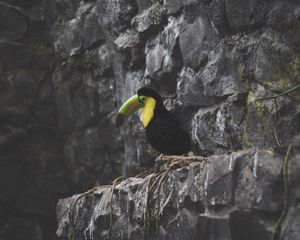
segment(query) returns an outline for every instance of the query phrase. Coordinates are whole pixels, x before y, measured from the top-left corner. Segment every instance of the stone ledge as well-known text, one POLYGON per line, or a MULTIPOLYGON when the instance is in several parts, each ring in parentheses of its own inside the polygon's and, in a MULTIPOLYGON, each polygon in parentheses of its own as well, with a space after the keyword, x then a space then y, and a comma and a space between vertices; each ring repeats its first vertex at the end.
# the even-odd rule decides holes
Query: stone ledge
MULTIPOLYGON (((66 239, 71 232, 74 239, 192 239, 247 239, 269 239, 283 209, 284 191, 282 169, 286 151, 286 147, 280 150, 268 149, 253 149, 237 152, 227 155, 209 156, 206 161, 189 163, 188 165, 170 170, 164 177, 157 180, 158 174, 151 174, 143 178, 132 177, 122 181, 115 186, 111 203, 112 186, 103 186, 95 188, 83 194, 60 200, 57 205, 58 227, 57 234, 60 239, 66 239), (70 228, 70 208, 72 208, 72 225, 70 228), (155 180, 157 185, 152 190, 150 184, 154 185, 155 180), (148 202, 148 208, 145 207, 148 202), (255 233, 251 230, 255 229, 255 233)), ((287 232, 300 232, 297 228, 289 223, 300 218, 296 211, 295 193, 299 192, 299 183, 294 184, 299 177, 300 160, 299 141, 294 141, 294 147, 289 157, 290 173, 289 177, 290 199, 288 213, 282 229, 282 239, 289 239, 287 232)))

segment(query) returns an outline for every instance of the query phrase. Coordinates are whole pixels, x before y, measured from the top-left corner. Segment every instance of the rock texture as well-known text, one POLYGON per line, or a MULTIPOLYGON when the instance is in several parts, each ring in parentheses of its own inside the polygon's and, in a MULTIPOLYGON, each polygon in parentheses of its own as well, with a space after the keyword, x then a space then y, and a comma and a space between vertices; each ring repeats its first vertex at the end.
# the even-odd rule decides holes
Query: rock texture
POLYGON ((292 236, 299 240, 299 230, 294 223, 299 215, 296 211, 299 204, 297 200, 299 196, 299 181, 300 137, 294 143, 292 153, 287 156, 283 156, 286 148, 261 150, 257 149, 246 150, 235 153, 209 157, 206 161, 192 163, 188 166, 171 170, 166 178, 162 178, 162 185, 157 184, 153 191, 150 186, 155 180, 154 175, 150 175, 145 178, 130 178, 117 185, 112 193, 111 186, 104 186, 95 189, 84 196, 73 195, 73 197, 60 200, 57 207, 57 214, 59 222, 57 233, 61 240, 71 236, 71 239, 175 239, 183 240, 192 239, 213 239, 217 240, 258 239, 265 240, 270 239, 284 205, 288 198, 288 207, 286 219, 281 227, 280 239, 290 240, 292 236), (285 159, 289 159, 287 165, 290 170, 288 185, 288 189, 285 188, 283 171, 285 159), (289 191, 289 196, 285 195, 285 190, 289 191))
MULTIPOLYGON (((251 0, 244 2, 233 0, 186 0, 134 0, 54 0, 1 0, 0 5, 0 193, 0 239, 55 239, 55 206, 58 199, 89 189, 95 185, 109 183, 119 175, 132 176, 146 169, 158 155, 146 142, 138 117, 131 118, 121 130, 113 127, 113 119, 116 109, 141 86, 148 85, 160 92, 168 108, 175 113, 192 139, 194 153, 202 155, 226 154, 254 147, 263 149, 281 144, 289 144, 292 138, 300 133, 300 118, 299 89, 279 98, 260 101, 255 99, 281 93, 299 84, 300 74, 300 14, 300 4, 297 0, 281 1, 265 1, 251 0)), ((247 218, 247 213, 237 213, 236 219, 247 218)), ((290 216, 298 218, 296 205, 290 216)), ((285 234, 294 234, 292 224, 285 234)), ((218 229, 226 231, 222 221, 218 229)))
POLYGON ((56 222, 55 217, 55 208, 58 198, 69 195, 73 192, 64 166, 61 148, 63 138, 57 133, 56 120, 56 107, 51 77, 55 63, 55 56, 49 34, 50 29, 55 19, 54 7, 50 2, 35 0, 24 1, 20 0, 5 0, 0 2, 0 146, 0 239, 7 240, 33 239, 46 240, 55 239, 56 222))

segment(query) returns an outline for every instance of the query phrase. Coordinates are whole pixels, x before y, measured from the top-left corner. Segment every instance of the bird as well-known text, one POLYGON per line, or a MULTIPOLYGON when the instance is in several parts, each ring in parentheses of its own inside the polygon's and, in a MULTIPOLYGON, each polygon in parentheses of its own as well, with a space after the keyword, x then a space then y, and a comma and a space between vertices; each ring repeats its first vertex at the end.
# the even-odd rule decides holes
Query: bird
POLYGON ((178 120, 175 115, 166 109, 160 95, 155 91, 148 87, 143 87, 137 90, 137 94, 128 99, 120 108, 115 119, 116 126, 119 127, 123 124, 125 119, 132 115, 140 109, 141 109, 141 114, 140 119, 145 130, 148 141, 153 148, 162 154, 169 155, 180 155, 187 154, 191 149, 191 143, 189 135, 182 129, 178 120))

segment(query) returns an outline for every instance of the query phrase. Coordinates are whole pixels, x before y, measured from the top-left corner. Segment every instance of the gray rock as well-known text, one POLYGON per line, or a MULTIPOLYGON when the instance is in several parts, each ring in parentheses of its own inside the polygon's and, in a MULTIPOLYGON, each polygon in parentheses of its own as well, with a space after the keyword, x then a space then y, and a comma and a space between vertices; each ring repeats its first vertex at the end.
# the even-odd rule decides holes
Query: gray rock
POLYGON ((32 54, 27 47, 22 44, 5 40, 0 40, 0 53, 1 51, 0 61, 3 65, 10 68, 15 67, 22 67, 27 65, 30 61, 32 57, 32 54))
POLYGON ((268 217, 261 216, 257 213, 249 211, 235 211, 231 213, 230 218, 230 224, 232 227, 231 235, 232 233, 232 239, 241 239, 252 240, 257 239, 261 240, 270 239, 272 235, 273 222, 268 219, 268 217), (253 232, 253 229, 255 229, 255 232, 253 232))
POLYGON ((27 20, 22 10, 16 7, 4 3, 0 3, 0 21, 1 21, 3 25, 1 26, 0 33, 0 39, 3 39, 13 41, 21 39, 24 35, 28 29, 27 20))
POLYGON ((140 12, 148 8, 155 2, 158 2, 155 0, 149 0, 151 1, 147 0, 138 0, 136 1, 140 12))
POLYGON ((203 91, 203 86, 200 81, 197 81, 199 76, 196 75, 194 71, 190 68, 183 68, 181 72, 177 81, 177 94, 178 92, 177 99, 178 103, 181 105, 185 104, 186 105, 200 105, 205 104, 205 101, 203 91))
POLYGON ((136 16, 132 19, 132 24, 138 32, 142 33, 148 30, 152 30, 149 28, 153 27, 152 28, 159 25, 161 23, 162 15, 162 10, 160 5, 158 4, 156 4, 152 6, 144 11, 140 14, 136 16))
MULTIPOLYGON (((13 218, 7 223, 6 228, 5 230, 0 232, 0 237, 3 239, 17 239, 21 237, 27 239, 32 239, 41 240, 43 239, 43 235, 42 228, 41 224, 33 220, 21 218, 13 218), (15 231, 15 229, 17 229, 20 231, 15 231), (24 233, 21 236, 20 233, 24 233)), ((54 237, 53 234, 52 237, 54 237)))
POLYGON ((298 228, 296 223, 299 221, 299 204, 294 207, 291 207, 288 213, 287 217, 287 221, 284 223, 283 228, 281 233, 280 238, 286 240, 292 238, 290 237, 297 239, 299 235, 299 228, 298 228))
POLYGON ((76 86, 76 84, 80 84, 80 79, 82 76, 77 72, 71 75, 73 81, 66 82, 63 87, 59 89, 57 97, 58 115, 58 122, 60 127, 62 131, 67 131, 75 127, 80 127, 87 126, 93 124, 96 120, 98 116, 98 102, 94 100, 98 99, 97 98, 96 89, 92 87, 86 85, 82 85, 82 91, 73 91, 72 87, 76 86))
POLYGON ((255 68, 253 69, 254 73, 254 79, 261 84, 272 91, 283 91, 292 87, 296 85, 299 82, 295 79, 298 79, 300 75, 299 64, 299 60, 298 56, 293 54, 293 52, 285 42, 281 35, 276 32, 272 30, 268 30, 262 34, 256 51, 254 56, 255 68))
POLYGON ((147 50, 146 65, 147 63, 147 74, 152 75, 153 75, 161 70, 164 70, 163 67, 167 65, 168 66, 169 64, 164 62, 166 57, 168 57, 167 54, 166 50, 160 45, 156 45, 151 48, 148 47, 147 50))
MULTIPOLYGON (((201 64, 206 61, 209 51, 213 48, 215 44, 216 38, 215 34, 207 18, 203 5, 198 6, 194 6, 200 11, 200 15, 198 12, 198 17, 190 23, 185 23, 182 28, 180 33, 179 38, 180 47, 185 67, 195 68, 201 64)), ((189 14, 189 11, 184 14, 189 14)))
POLYGON ((208 57, 208 63, 204 68, 201 74, 201 78, 203 83, 204 93, 207 96, 220 96, 220 97, 232 94, 236 92, 241 89, 241 82, 238 76, 238 64, 235 58, 233 50, 232 52, 226 51, 224 44, 220 44, 212 51, 210 53, 208 57))
MULTIPOLYGON (((202 163, 192 163, 188 166, 172 170, 166 177, 162 183, 159 194, 155 191, 149 194, 149 217, 147 221, 149 229, 144 232, 145 206, 148 184, 152 175, 143 178, 129 178, 117 185, 112 196, 112 239, 139 239, 146 235, 150 239, 175 239, 197 239, 201 236, 206 239, 255 239, 266 239, 271 236, 274 223, 279 217, 273 214, 281 211, 283 189, 278 188, 278 184, 282 184, 282 160, 284 156, 277 153, 271 149, 267 150, 252 149, 252 150, 238 152, 227 155, 212 156, 202 163), (159 225, 157 229, 155 223, 158 218, 159 213, 159 225), (255 234, 252 232, 255 225, 255 234)), ((60 239, 67 237, 69 230, 78 239, 90 238, 97 239, 108 239, 109 228, 110 202, 111 188, 107 186, 102 186, 81 197, 77 204, 70 210, 71 204, 79 195, 59 201, 57 208, 58 223, 58 229, 57 233, 60 239), (71 226, 68 211, 72 211, 73 215, 71 226)), ((294 209, 289 209, 295 214, 294 209)))
POLYGON ((256 209, 261 211, 276 212, 280 211, 282 207, 282 197, 281 193, 285 190, 279 185, 282 172, 282 157, 275 154, 271 150, 260 151, 256 150, 251 153, 252 162, 242 161, 238 162, 237 168, 242 169, 236 177, 238 182, 236 186, 235 197, 235 201, 237 206, 241 209, 256 209), (262 175, 266 177, 263 180, 262 175))
POLYGON ((125 49, 130 48, 138 44, 139 40, 139 38, 137 34, 133 31, 130 31, 123 33, 113 42, 117 45, 118 49, 125 49))
POLYGON ((165 27, 161 34, 154 39, 147 42, 145 53, 146 55, 146 63, 145 77, 150 77, 161 89, 161 94, 174 94, 176 86, 176 75, 183 65, 180 51, 178 42, 178 38, 183 20, 183 17, 174 17, 170 16, 168 19, 168 23, 165 27))
POLYGON ((193 120, 191 132, 192 139, 196 142, 197 146, 203 151, 207 153, 213 152, 220 153, 226 152, 230 149, 233 150, 237 150, 242 148, 242 133, 243 129, 242 122, 244 118, 245 112, 245 100, 243 95, 233 95, 222 105, 217 108, 213 107, 208 107, 201 109, 193 116, 193 120))
POLYGON ((179 11, 183 4, 181 0, 164 0, 164 8, 166 8, 168 14, 173 14, 179 11))
POLYGON ((79 8, 76 14, 76 18, 73 19, 66 24, 64 38, 64 44, 67 51, 70 55, 75 55, 80 53, 81 48, 90 48, 104 41, 105 39, 102 31, 98 23, 97 11, 97 7, 89 3, 82 3, 79 8))
POLYGON ((279 143, 289 143, 290 141, 287 136, 293 131, 298 131, 300 125, 295 122, 299 120, 299 110, 297 106, 292 100, 288 98, 284 98, 277 101, 277 107, 278 112, 274 111, 276 108, 276 106, 273 100, 265 101, 256 101, 256 95, 259 95, 259 91, 264 91, 260 85, 255 93, 249 92, 247 99, 247 113, 245 113, 244 120, 243 134, 242 135, 243 147, 256 146, 264 147, 265 146, 273 146, 274 144, 278 144, 276 138, 278 139, 279 143), (287 107, 293 111, 292 115, 284 111, 287 107))
MULTIPOLYGON (((230 154, 209 158, 209 165, 194 165, 174 171, 166 180, 161 193, 167 203, 162 210, 159 237, 155 236, 155 222, 150 226, 149 235, 162 239, 186 238, 191 239, 269 239, 282 207, 281 157, 286 149, 277 148, 281 155, 269 156, 268 147, 291 143, 294 136, 300 134, 300 118, 299 89, 277 99, 277 108, 274 100, 256 100, 258 98, 281 93, 299 84, 299 1, 262 1, 253 0, 246 2, 231 0, 163 0, 135 0, 59 0, 51 1, 29 0, 3 0, 0 4, 1 19, 0 40, 0 196, 0 239, 55 239, 54 207, 58 198, 63 198, 99 184, 110 183, 117 175, 132 176, 148 169, 159 154, 148 144, 137 114, 128 120, 120 130, 113 126, 116 109, 142 86, 150 86, 161 94, 166 105, 176 116, 193 140, 193 153, 204 155, 220 153, 230 154), (231 153, 248 147, 263 148, 258 151, 257 178, 253 175, 255 150, 244 153, 231 153), (257 203, 261 192, 265 192, 264 198, 257 203)), ((135 199, 134 188, 138 188, 136 197, 144 198, 146 180, 138 179, 129 195, 123 190, 114 196, 115 203, 127 195, 133 199, 119 202, 131 214, 114 212, 114 232, 125 238, 141 239, 143 232, 143 208, 133 209, 135 199)), ((76 215, 76 224, 82 226, 79 237, 89 239, 93 235, 102 239, 107 235, 109 219, 105 206, 99 211, 92 195, 87 198, 90 203, 81 207, 82 215, 76 215), (88 227, 92 221, 83 217, 86 212, 95 212, 95 231, 88 227)), ((290 157, 290 200, 286 223, 282 227, 281 238, 296 239, 298 230, 296 225, 298 208, 299 157, 290 157)), ((67 231, 67 216, 62 213, 66 221, 60 232, 67 231)), ((297 140, 292 151, 298 156, 297 140)), ((102 198, 100 191, 95 199, 102 198)))
POLYGON ((217 100, 218 99, 213 98, 210 96, 205 95, 204 88, 202 81, 201 76, 199 73, 195 73, 191 68, 183 68, 178 77, 177 82, 177 90, 176 88, 177 96, 177 102, 178 102, 180 106, 186 107, 195 106, 210 106, 214 104, 217 100))
MULTIPOLYGON (((96 183, 101 184, 105 183, 105 179, 117 174, 111 170, 109 170, 112 165, 116 164, 110 161, 112 160, 106 155, 99 157, 101 152, 105 151, 110 152, 110 156, 119 157, 117 150, 118 148, 118 139, 114 139, 116 134, 110 125, 111 128, 104 128, 100 131, 97 127, 89 128, 83 131, 78 131, 70 135, 65 139, 64 150, 64 162, 68 170, 72 182, 83 188, 87 188, 92 186, 96 183)), ((106 121, 106 127, 108 124, 106 121)))
POLYGON ((33 5, 38 4, 42 1, 40 0, 29 0, 25 1, 21 0, 3 0, 3 2, 5 2, 9 4, 15 5, 23 7, 29 7, 33 5))
POLYGON ((20 128, 21 129, 15 129, 13 130, 9 133, 5 135, 0 136, 0 149, 4 149, 11 146, 9 145, 11 145, 15 144, 21 140, 23 139, 26 134, 26 132, 25 130, 20 128))
POLYGON ((225 1, 221 0, 212 0, 206 8, 207 8, 207 13, 209 18, 212 22, 213 26, 215 27, 219 34, 219 35, 223 35, 227 32, 230 32, 230 27, 228 21, 226 17, 225 6, 225 1))
POLYGON ((77 9, 80 3, 80 1, 78 0, 56 0, 55 3, 55 8, 56 12, 61 18, 69 20, 75 17, 76 15, 77 9))
POLYGON ((0 90, 1 94, 1 104, 2 106, 0 111, 3 115, 7 114, 21 117, 22 115, 26 117, 30 114, 31 109, 33 105, 35 90, 35 80, 31 74, 24 70, 16 70, 15 72, 4 75, 5 77, 2 81, 2 89, 0 90))
MULTIPOLYGON (((131 26, 131 22, 133 17, 135 16, 138 11, 138 7, 135 1, 120 0, 118 1, 104 0, 97 1, 97 8, 99 19, 100 26, 107 31, 114 37, 118 36, 119 34, 131 26)), ((106 34, 106 38, 108 37, 106 34)))
POLYGON ((268 0, 263 2, 256 0, 251 0, 246 2, 248 3, 243 3, 239 1, 233 0, 225 0, 225 9, 227 18, 230 26, 233 31, 237 31, 249 29, 256 28, 264 23, 267 17, 269 11, 271 10, 272 2, 268 0))
POLYGON ((300 35, 298 26, 300 20, 299 15, 300 7, 299 2, 295 1, 290 1, 285 4, 280 2, 276 3, 276 4, 273 9, 268 21, 268 24, 270 24, 272 28, 280 32, 285 36, 288 41, 295 49, 299 50, 299 39, 300 35), (282 11, 283 6, 286 10, 287 11, 282 11))

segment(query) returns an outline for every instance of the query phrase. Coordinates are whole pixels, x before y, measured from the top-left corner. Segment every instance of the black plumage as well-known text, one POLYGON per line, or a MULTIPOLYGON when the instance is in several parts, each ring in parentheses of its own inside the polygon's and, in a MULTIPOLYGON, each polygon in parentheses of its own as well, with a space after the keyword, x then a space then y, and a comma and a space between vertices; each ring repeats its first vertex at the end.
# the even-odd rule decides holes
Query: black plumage
POLYGON ((154 115, 149 123, 146 128, 146 132, 147 138, 152 147, 158 151, 164 154, 171 155, 179 155, 187 153, 190 151, 191 147, 190 139, 188 134, 183 131, 176 116, 167 110, 164 105, 160 95, 151 89, 147 88, 142 88, 138 90, 138 96, 149 96, 155 99, 156 103, 154 110, 154 115))

